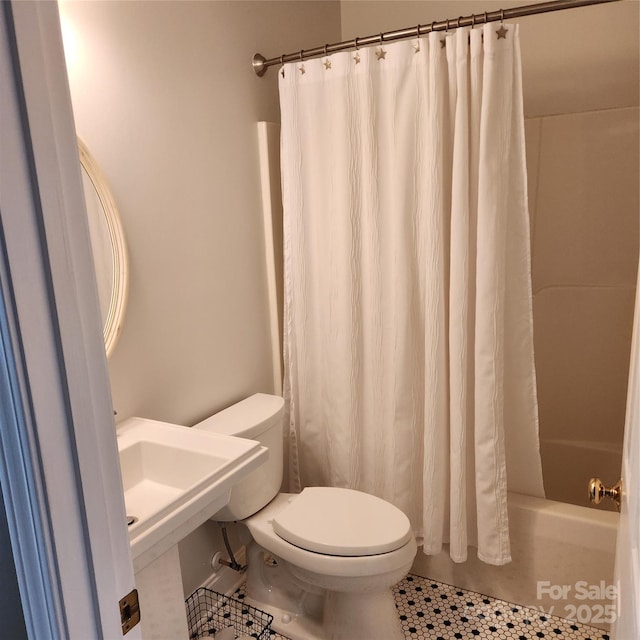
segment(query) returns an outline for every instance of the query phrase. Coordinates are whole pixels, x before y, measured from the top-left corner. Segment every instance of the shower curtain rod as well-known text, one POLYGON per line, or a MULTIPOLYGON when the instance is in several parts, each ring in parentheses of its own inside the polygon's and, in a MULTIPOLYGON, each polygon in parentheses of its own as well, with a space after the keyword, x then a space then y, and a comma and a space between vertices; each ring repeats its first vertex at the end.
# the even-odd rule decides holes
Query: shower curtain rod
POLYGON ((419 24, 415 26, 363 37, 357 37, 351 40, 320 46, 267 59, 259 53, 254 54, 252 61, 253 69, 258 76, 263 76, 266 72, 268 67, 288 62, 299 61, 328 55, 340 51, 374 44, 378 44, 420 36, 433 31, 446 31, 450 29, 521 17, 525 16, 606 3, 621 0, 553 0, 551 1, 487 12, 438 21, 423 25, 419 24))

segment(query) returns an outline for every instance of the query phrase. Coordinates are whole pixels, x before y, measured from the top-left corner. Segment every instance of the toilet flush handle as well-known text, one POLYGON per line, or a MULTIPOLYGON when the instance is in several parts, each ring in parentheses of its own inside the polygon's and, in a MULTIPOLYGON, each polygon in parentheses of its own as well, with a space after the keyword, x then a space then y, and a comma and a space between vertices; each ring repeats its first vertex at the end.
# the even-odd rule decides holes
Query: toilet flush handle
POLYGON ((599 478, 592 478, 589 483, 589 499, 593 504, 598 505, 604 497, 611 498, 616 504, 618 511, 620 510, 622 491, 622 480, 618 480, 618 482, 611 487, 606 487, 599 478))

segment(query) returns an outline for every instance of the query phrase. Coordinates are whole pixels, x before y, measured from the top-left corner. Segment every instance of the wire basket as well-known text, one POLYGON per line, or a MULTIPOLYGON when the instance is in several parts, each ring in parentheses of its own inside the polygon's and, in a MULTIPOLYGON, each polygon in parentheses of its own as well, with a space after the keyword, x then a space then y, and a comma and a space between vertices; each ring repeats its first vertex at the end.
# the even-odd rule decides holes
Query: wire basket
POLYGON ((270 636, 270 632, 273 616, 254 607, 250 606, 235 598, 224 595, 206 588, 198 588, 186 601, 187 615, 190 639, 213 638, 224 635, 230 637, 220 632, 231 627, 235 633, 234 638, 255 638, 259 640, 267 640, 270 636))

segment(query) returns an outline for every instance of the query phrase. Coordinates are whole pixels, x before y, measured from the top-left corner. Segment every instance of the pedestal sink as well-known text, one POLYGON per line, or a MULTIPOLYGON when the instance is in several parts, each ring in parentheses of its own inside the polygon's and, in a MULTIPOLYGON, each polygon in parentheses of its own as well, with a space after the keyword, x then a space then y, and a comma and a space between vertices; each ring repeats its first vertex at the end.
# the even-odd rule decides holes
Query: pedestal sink
POLYGON ((127 516, 134 522, 128 527, 135 572, 140 570, 203 523, 228 502, 231 487, 266 459, 268 451, 257 442, 141 418, 131 418, 117 425, 118 445, 127 516))
POLYGON ((132 418, 117 425, 117 436, 125 505, 128 518, 132 521, 128 529, 140 607, 142 640, 188 640, 188 633, 178 547, 178 543, 228 503, 232 486, 266 460, 269 451, 257 442, 141 418, 132 418))

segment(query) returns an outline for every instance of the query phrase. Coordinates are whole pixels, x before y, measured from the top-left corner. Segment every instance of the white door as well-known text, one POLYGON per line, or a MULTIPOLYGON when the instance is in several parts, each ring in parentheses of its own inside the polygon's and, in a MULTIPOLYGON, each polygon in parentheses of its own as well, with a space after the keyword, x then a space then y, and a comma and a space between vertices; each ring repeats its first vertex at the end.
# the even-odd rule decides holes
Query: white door
POLYGON ((617 618, 612 631, 616 640, 637 640, 640 636, 640 448, 640 292, 637 287, 628 390, 623 453, 622 476, 623 489, 620 522, 618 533, 615 572, 618 595, 618 605, 617 618))
MULTIPOLYGON (((14 562, 27 635, 36 639, 107 640, 122 638, 118 601, 135 586, 126 524, 108 376, 82 190, 77 147, 56 2, 1 2, 0 23, 0 483, 14 562)), ((140 639, 138 626, 127 635, 127 640, 140 639)), ((5 576, 0 576, 0 589, 6 585, 5 576)))

